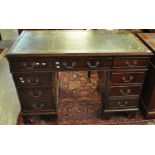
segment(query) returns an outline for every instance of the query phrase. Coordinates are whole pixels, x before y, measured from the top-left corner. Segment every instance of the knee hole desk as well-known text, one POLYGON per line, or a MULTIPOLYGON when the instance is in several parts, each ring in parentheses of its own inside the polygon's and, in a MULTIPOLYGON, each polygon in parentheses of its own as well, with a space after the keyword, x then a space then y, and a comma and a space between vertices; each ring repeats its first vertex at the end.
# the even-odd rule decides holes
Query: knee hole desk
POLYGON ((9 62, 11 72, 16 86, 19 99, 21 104, 22 114, 23 116, 34 115, 44 115, 48 114, 53 115, 57 115, 59 102, 59 92, 58 88, 59 78, 58 73, 66 71, 88 71, 89 75, 93 71, 98 71, 98 90, 101 97, 102 107, 102 118, 107 117, 110 113, 126 111, 132 114, 139 110, 139 99, 143 85, 145 75, 148 69, 149 60, 153 53, 136 37, 131 33, 127 31, 116 30, 112 31, 100 30, 48 30, 46 31, 23 31, 19 38, 18 38, 10 49, 6 56, 9 62))

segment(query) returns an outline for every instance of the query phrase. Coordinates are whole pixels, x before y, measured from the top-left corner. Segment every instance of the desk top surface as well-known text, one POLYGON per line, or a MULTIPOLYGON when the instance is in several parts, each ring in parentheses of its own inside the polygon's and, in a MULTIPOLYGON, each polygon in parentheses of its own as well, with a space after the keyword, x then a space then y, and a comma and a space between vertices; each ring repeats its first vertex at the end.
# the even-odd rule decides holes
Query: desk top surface
POLYGON ((33 31, 24 31, 14 44, 10 49, 7 55, 21 55, 34 54, 61 55, 84 55, 82 54, 89 55, 105 55, 120 54, 125 55, 123 54, 149 55, 151 54, 150 50, 149 50, 141 43, 137 37, 136 37, 131 33, 127 31, 119 31, 115 30, 111 31, 103 30, 44 30, 38 31, 40 30, 35 30, 33 31))
POLYGON ((154 52, 155 54, 155 33, 139 33, 138 36, 151 48, 154 52))

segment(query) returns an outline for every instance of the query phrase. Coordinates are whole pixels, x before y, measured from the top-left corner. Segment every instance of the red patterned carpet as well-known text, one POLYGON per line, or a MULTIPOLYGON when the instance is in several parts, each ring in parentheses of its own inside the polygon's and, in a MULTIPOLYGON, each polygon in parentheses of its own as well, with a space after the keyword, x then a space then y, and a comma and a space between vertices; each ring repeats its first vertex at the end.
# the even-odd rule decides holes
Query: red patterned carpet
POLYGON ((102 109, 102 104, 101 95, 99 94, 98 87, 98 75, 95 71, 88 75, 88 72, 84 71, 81 71, 77 72, 61 72, 59 75, 60 80, 59 103, 59 119, 63 120, 64 119, 76 119, 81 118, 79 119, 92 118, 100 118, 101 116, 102 109))
MULTIPOLYGON (((67 125, 82 125, 86 124, 87 125, 91 124, 104 125, 109 124, 115 125, 120 124, 135 124, 139 125, 148 124, 155 124, 155 120, 145 120, 142 115, 141 113, 137 113, 136 117, 134 118, 129 118, 127 113, 116 113, 112 115, 110 119, 101 119, 102 117, 102 102, 101 95, 98 90, 99 89, 98 82, 98 72, 95 71, 91 72, 91 74, 85 71, 80 71, 76 72, 60 72, 59 75, 60 82, 59 91, 59 98, 58 115, 56 120, 56 117, 48 116, 31 116, 26 118, 25 124, 48 125, 52 124, 67 125)), ((24 124, 22 118, 20 113, 17 124, 24 124)))
POLYGON ((52 118, 54 117, 48 116, 32 116, 27 119, 25 123, 24 123, 20 113, 17 123, 19 125, 53 125, 155 125, 155 119, 145 120, 142 115, 138 114, 137 114, 136 118, 132 119, 127 117, 127 115, 118 115, 113 116, 109 119, 107 120, 103 120, 99 118, 95 118, 79 119, 63 119, 59 121, 58 121, 52 118))

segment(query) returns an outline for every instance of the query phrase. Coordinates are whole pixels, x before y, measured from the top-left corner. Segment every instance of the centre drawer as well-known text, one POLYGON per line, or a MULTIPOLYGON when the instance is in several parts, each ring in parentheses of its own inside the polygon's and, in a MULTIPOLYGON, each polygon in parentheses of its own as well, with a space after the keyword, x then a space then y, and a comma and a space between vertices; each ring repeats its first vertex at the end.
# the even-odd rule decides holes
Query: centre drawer
POLYGON ((52 86, 52 73, 43 73, 37 72, 39 73, 32 72, 34 73, 14 73, 13 76, 15 82, 17 86, 52 86))
POLYGON ((106 108, 107 109, 113 110, 118 109, 127 109, 134 108, 138 108, 138 99, 111 99, 111 101, 110 99, 106 108))
POLYGON ((125 72, 112 72, 111 74, 110 83, 115 84, 124 84, 135 83, 139 84, 143 83, 144 78, 145 76, 145 72, 127 72, 123 71, 125 72))
POLYGON ((109 91, 109 95, 110 97, 117 96, 126 96, 137 95, 138 96, 140 94, 141 90, 141 86, 137 86, 133 85, 135 86, 110 86, 109 91))
POLYGON ((18 89, 18 93, 21 99, 24 100, 38 100, 36 101, 41 100, 49 100, 53 99, 53 89, 49 88, 45 88, 44 87, 40 88, 20 88, 18 89))
POLYGON ((53 66, 55 66, 55 69, 60 70, 65 70, 80 69, 85 69, 89 70, 96 69, 100 69, 108 67, 111 67, 112 63, 112 59, 110 58, 80 58, 76 59, 70 58, 61 58, 63 59, 58 59, 54 60, 54 62, 53 66))
POLYGON ((22 102, 21 104, 23 112, 26 112, 35 111, 33 112, 38 111, 56 111, 56 105, 54 100, 49 100, 51 101, 40 101, 26 102, 22 102))

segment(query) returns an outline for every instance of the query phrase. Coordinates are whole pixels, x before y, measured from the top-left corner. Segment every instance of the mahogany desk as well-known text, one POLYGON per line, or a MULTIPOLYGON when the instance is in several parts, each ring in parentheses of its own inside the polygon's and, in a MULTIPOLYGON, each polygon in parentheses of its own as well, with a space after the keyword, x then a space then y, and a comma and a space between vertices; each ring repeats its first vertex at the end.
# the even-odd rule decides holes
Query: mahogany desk
POLYGON ((10 70, 14 80, 21 105, 23 116, 34 115, 47 115, 45 114, 57 115, 59 104, 59 81, 58 72, 63 71, 72 71, 85 70, 90 72, 94 70, 98 71, 98 75, 99 79, 98 84, 99 89, 98 90, 101 96, 102 106, 102 116, 105 116, 113 112, 120 112, 125 111, 131 113, 139 111, 139 98, 148 66, 149 60, 152 52, 145 47, 134 35, 126 31, 116 31, 94 30, 52 30, 50 31, 24 31, 10 49, 6 57, 8 59, 10 66, 10 70))

